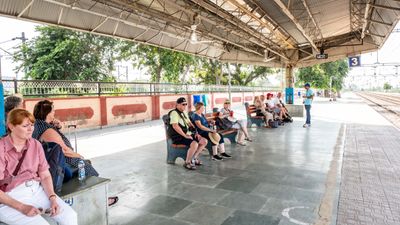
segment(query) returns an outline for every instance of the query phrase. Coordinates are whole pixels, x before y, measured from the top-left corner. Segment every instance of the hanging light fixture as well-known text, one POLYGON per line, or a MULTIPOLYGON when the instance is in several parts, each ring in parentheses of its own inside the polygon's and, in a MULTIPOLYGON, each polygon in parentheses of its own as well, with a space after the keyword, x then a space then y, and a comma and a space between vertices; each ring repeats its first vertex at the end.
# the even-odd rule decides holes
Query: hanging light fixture
POLYGON ((190 40, 193 44, 194 43, 198 42, 198 39, 196 31, 197 27, 197 25, 193 24, 195 25, 191 25, 191 31, 190 40))
POLYGON ((264 57, 263 61, 266 62, 270 61, 268 58, 268 51, 266 48, 264 51, 264 57))
POLYGON ((270 59, 269 54, 269 52, 266 48, 264 51, 264 57, 263 62, 269 62, 275 59, 277 57, 271 57, 270 59))

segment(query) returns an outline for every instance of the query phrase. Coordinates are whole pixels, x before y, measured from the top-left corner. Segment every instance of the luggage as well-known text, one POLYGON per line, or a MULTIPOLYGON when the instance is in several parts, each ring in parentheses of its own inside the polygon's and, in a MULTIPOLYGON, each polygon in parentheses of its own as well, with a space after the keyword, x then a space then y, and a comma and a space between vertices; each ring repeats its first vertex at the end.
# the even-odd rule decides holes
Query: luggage
POLYGON ((69 141, 70 140, 72 140, 71 132, 71 128, 75 129, 74 130, 73 132, 74 134, 74 150, 77 154, 77 136, 76 132, 77 128, 77 125, 74 125, 72 124, 67 126, 68 130, 69 141))
POLYGON ((65 157, 63 152, 61 146, 56 143, 52 142, 42 142, 42 146, 45 154, 46 159, 49 165, 49 170, 52 178, 54 190, 56 193, 60 193, 61 191, 64 180, 65 171, 66 165, 65 157))

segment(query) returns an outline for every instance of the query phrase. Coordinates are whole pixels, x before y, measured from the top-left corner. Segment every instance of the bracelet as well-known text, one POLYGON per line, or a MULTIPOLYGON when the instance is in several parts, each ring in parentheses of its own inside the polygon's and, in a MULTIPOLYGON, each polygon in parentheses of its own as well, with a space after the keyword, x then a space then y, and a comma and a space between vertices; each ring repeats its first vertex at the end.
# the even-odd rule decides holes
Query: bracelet
POLYGON ((55 196, 57 195, 53 194, 49 196, 48 198, 50 201, 52 197, 57 197, 55 196))

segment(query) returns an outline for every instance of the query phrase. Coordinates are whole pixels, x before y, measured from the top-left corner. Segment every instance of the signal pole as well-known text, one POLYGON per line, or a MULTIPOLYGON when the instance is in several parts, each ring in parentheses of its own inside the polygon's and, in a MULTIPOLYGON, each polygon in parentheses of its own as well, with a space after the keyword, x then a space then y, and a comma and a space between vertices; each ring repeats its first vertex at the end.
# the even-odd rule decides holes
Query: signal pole
MULTIPOLYGON (((23 31, 21 34, 21 37, 15 37, 11 39, 14 40, 21 40, 22 44, 24 45, 28 39, 25 37, 25 33, 23 31)), ((24 68, 25 78, 28 72, 27 67, 24 68)), ((26 57, 24 53, 24 60, 26 60, 26 57)), ((18 79, 17 76, 16 79, 18 79)))

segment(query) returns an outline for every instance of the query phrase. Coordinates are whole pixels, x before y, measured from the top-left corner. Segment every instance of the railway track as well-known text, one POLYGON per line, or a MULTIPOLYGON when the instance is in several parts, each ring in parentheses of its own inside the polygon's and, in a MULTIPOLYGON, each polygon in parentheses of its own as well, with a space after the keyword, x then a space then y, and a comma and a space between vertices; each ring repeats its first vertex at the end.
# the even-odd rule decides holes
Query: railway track
POLYGON ((357 94, 365 100, 366 100, 369 105, 400 129, 400 94, 395 93, 363 92, 358 92, 357 94))

